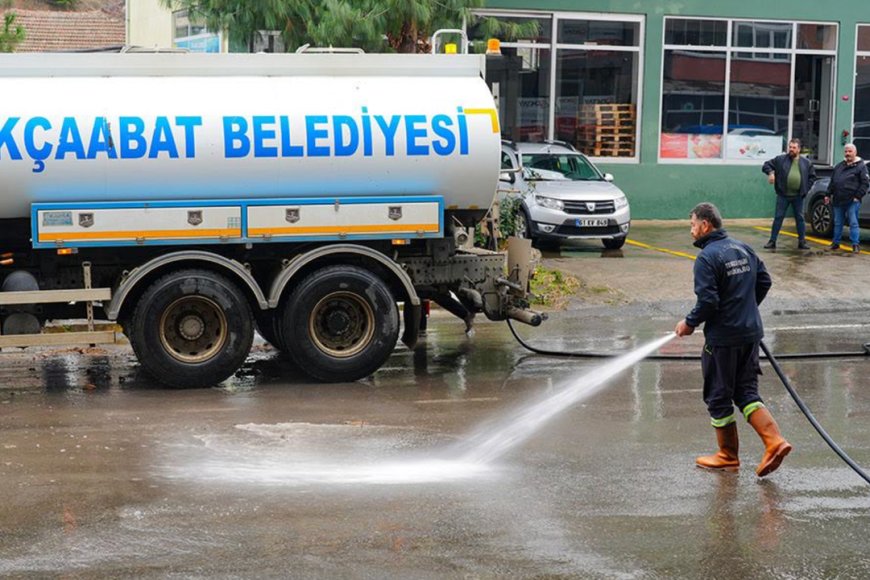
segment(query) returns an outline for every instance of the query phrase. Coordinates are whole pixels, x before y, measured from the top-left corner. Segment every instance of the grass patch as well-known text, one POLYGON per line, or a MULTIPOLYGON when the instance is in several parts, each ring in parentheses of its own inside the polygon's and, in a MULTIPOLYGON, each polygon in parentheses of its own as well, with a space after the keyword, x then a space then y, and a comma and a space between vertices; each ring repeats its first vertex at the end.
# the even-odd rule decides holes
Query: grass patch
POLYGON ((534 296, 532 304, 558 309, 562 309, 576 293, 580 287, 580 281, 575 277, 562 271, 545 268, 539 265, 535 271, 535 274, 531 281, 531 291, 534 296))

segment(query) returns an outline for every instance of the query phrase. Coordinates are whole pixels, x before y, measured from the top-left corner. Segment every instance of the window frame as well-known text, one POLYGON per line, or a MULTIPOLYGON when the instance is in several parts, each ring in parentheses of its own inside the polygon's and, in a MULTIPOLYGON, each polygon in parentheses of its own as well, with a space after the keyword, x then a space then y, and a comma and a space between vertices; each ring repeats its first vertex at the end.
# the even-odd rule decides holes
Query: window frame
POLYGON ((870 50, 859 50, 859 35, 861 27, 865 27, 870 29, 870 22, 856 23, 855 34, 854 54, 853 65, 851 105, 851 117, 849 143, 853 143, 855 136, 855 129, 856 121, 855 114, 857 91, 858 86, 857 81, 857 70, 859 58, 870 58, 870 50))
MULTIPOLYGON (((585 155, 594 163, 636 164, 640 162, 644 67, 646 15, 638 14, 536 10, 477 9, 472 12, 477 16, 511 18, 551 19, 551 38, 549 43, 527 42, 502 42, 501 47, 510 48, 549 49, 550 55, 547 140, 555 140, 555 126, 558 49, 576 50, 620 52, 632 52, 637 54, 637 67, 635 115, 635 144, 634 155, 630 157, 618 157, 585 155), (635 46, 615 46, 611 45, 558 43, 558 29, 560 20, 577 20, 638 23, 638 32, 635 46)), ((462 27, 467 33, 467 23, 462 27)))
MULTIPOLYGON (((726 140, 728 133, 731 98, 731 69, 735 54, 742 53, 773 55, 782 54, 789 56, 790 64, 789 108, 787 141, 792 138, 794 123, 795 71, 797 54, 830 56, 834 57, 832 79, 837 79, 838 53, 840 27, 839 22, 821 21, 732 18, 675 15, 665 15, 662 20, 662 46, 660 74, 660 99, 657 130, 658 138, 656 157, 658 163, 677 165, 734 165, 738 166, 757 165, 757 160, 739 160, 723 157, 716 159, 681 159, 665 158, 661 156, 664 91, 664 68, 666 51, 682 50, 696 52, 714 52, 725 53, 725 80, 723 112, 723 146, 727 150, 726 140), (669 19, 727 22, 726 45, 678 45, 665 43, 667 23, 669 19), (790 48, 746 47, 737 46, 734 41, 735 24, 750 23, 756 22, 792 24, 791 44, 790 48), (803 24, 815 24, 835 27, 834 49, 798 49, 798 27, 803 24)), ((832 82, 830 89, 832 104, 836 94, 836 82, 832 82)), ((832 129, 829 144, 834 151, 835 133, 832 129)), ((835 112, 832 106, 831 116, 832 128, 835 112)), ((781 59, 770 58, 773 63, 781 59)), ((857 55, 854 65, 857 70, 857 55)))

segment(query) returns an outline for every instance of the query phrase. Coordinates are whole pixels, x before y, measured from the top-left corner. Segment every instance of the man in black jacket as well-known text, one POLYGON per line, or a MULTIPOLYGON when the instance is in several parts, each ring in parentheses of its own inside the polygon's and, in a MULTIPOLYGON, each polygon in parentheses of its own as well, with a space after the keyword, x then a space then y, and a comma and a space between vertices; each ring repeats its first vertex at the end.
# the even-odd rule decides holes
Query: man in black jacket
POLYGON ((803 214, 803 198, 808 192, 816 180, 815 170, 809 159, 800 156, 801 141, 793 138, 788 144, 787 153, 778 156, 764 163, 762 170, 768 177, 769 183, 773 184, 777 197, 774 220, 772 226, 770 239, 764 247, 766 249, 775 249, 777 238, 788 209, 792 208, 799 237, 798 244, 799 249, 809 249, 805 239, 806 224, 803 214))
POLYGON ((834 219, 832 243, 828 249, 835 250, 839 249, 845 218, 848 217, 849 223, 852 252, 856 254, 860 252, 860 235, 858 221, 858 214, 862 198, 867 192, 870 187, 870 178, 867 167, 861 158, 857 156, 857 148, 852 144, 847 144, 844 148, 844 160, 835 166, 827 191, 825 199, 825 204, 833 202, 832 211, 834 219))
POLYGON ((703 396, 717 435, 719 451, 711 455, 698 457, 695 462, 699 467, 734 471, 740 466, 734 403, 762 439, 766 449, 756 472, 760 478, 775 470, 793 448, 782 436, 774 419, 765 406, 758 392, 759 358, 759 343, 763 336, 763 327, 758 307, 773 284, 764 264, 747 244, 729 237, 724 229, 718 209, 710 203, 700 203, 690 213, 692 235, 696 246, 701 249, 694 266, 694 287, 697 301, 692 311, 675 327, 675 333, 680 337, 692 334, 699 325, 704 324, 705 345, 702 354, 703 396))

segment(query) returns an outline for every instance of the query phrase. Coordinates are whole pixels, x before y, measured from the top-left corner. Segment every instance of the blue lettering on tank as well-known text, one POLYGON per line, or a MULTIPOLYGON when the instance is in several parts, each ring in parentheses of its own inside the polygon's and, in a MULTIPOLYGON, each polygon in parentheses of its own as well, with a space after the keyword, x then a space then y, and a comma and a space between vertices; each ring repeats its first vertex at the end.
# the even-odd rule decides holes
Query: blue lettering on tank
POLYGON ((95 159, 98 153, 105 152, 108 158, 117 159, 117 152, 112 144, 108 124, 104 117, 96 117, 88 146, 87 159, 95 159))
POLYGON ((21 160, 22 158, 20 151, 12 136, 12 130, 21 118, 19 117, 9 117, 0 130, 0 158, 2 158, 2 150, 5 146, 11 160, 21 160))
POLYGON ((275 120, 275 116, 254 116, 252 120, 253 130, 254 156, 259 157, 274 158, 278 156, 278 150, 277 146, 266 146, 264 142, 267 140, 272 140, 276 138, 276 132, 274 128, 275 120))
POLYGON ((417 143, 417 139, 423 139, 427 137, 427 129, 416 126, 420 124, 426 123, 426 116, 422 115, 405 115, 405 121, 406 143, 407 154, 410 156, 429 156, 429 145, 421 145, 417 143))
POLYGON ((84 147, 79 130, 74 117, 65 117, 63 120, 54 159, 63 160, 67 154, 72 154, 78 159, 85 159, 85 153, 84 147))
POLYGON ((460 155, 468 155, 468 139, 467 120, 462 107, 457 108, 459 114, 458 117, 459 137, 460 143, 460 155))
POLYGON ((456 137, 452 131, 447 128, 454 124, 452 119, 446 115, 435 115, 432 120, 432 132, 438 137, 432 141, 432 148, 436 154, 443 156, 449 155, 455 150, 456 144, 456 137))
POLYGON ((185 150, 185 157, 189 159, 195 158, 196 153, 194 129, 197 127, 202 126, 202 116, 179 116, 175 118, 176 125, 184 128, 185 150))
POLYGON ((351 156, 357 151, 359 144, 359 130, 355 120, 352 117, 344 115, 335 115, 333 119, 334 154, 338 157, 345 156, 351 156), (345 136, 345 130, 347 130, 347 141, 344 140, 345 136))
POLYGON ((292 145, 291 140, 290 125, 288 116, 280 116, 281 138, 281 151, 282 157, 300 157, 304 156, 304 148, 300 145, 292 145))
POLYGON ((50 158, 53 150, 53 145, 46 140, 41 147, 37 147, 34 134, 37 129, 41 129, 47 131, 51 129, 51 123, 46 117, 33 117, 26 122, 24 134, 24 142, 25 148, 29 157, 36 162, 43 163, 40 171, 33 172, 41 172, 44 167, 44 161, 50 158))
POLYGON ((394 115, 390 117, 390 121, 388 123, 382 115, 375 115, 374 117, 377 124, 380 128, 385 138, 385 154, 392 157, 395 153, 395 137, 400 121, 400 116, 394 115))
POLYGON ((139 159, 144 157, 147 153, 147 142, 144 137, 145 123, 141 118, 136 117, 123 116, 119 118, 119 131, 120 155, 122 159, 139 159))
POLYGON ((368 113, 368 107, 362 107, 362 121, 363 143, 363 155, 369 157, 372 155, 372 142, 371 119, 368 113))
POLYGON ((250 140, 247 135, 248 123, 244 117, 233 116, 233 117, 223 117, 224 141, 225 158, 239 158, 246 157, 250 151, 250 140))
POLYGON ((330 150, 328 146, 317 145, 317 140, 328 138, 328 129, 318 128, 317 125, 325 125, 328 121, 328 117, 324 115, 305 116, 306 123, 307 145, 308 156, 313 157, 325 157, 330 155, 330 150))
POLYGON ((178 152, 174 137, 167 117, 163 116, 157 116, 150 149, 148 154, 149 159, 157 159, 160 153, 164 152, 168 153, 170 159, 178 158, 178 152))

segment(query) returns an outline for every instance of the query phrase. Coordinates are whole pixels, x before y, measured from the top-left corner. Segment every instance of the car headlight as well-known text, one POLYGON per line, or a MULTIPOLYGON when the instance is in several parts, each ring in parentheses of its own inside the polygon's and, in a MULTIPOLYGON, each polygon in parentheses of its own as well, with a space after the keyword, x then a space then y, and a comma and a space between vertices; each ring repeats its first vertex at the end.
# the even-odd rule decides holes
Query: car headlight
POLYGON ((541 196, 536 195, 535 200, 536 204, 548 209, 560 211, 564 210, 564 205, 562 201, 557 199, 541 196))
POLYGON ((614 200, 614 205, 616 210, 619 210, 628 206, 629 204, 626 196, 623 195, 618 197, 614 200))

